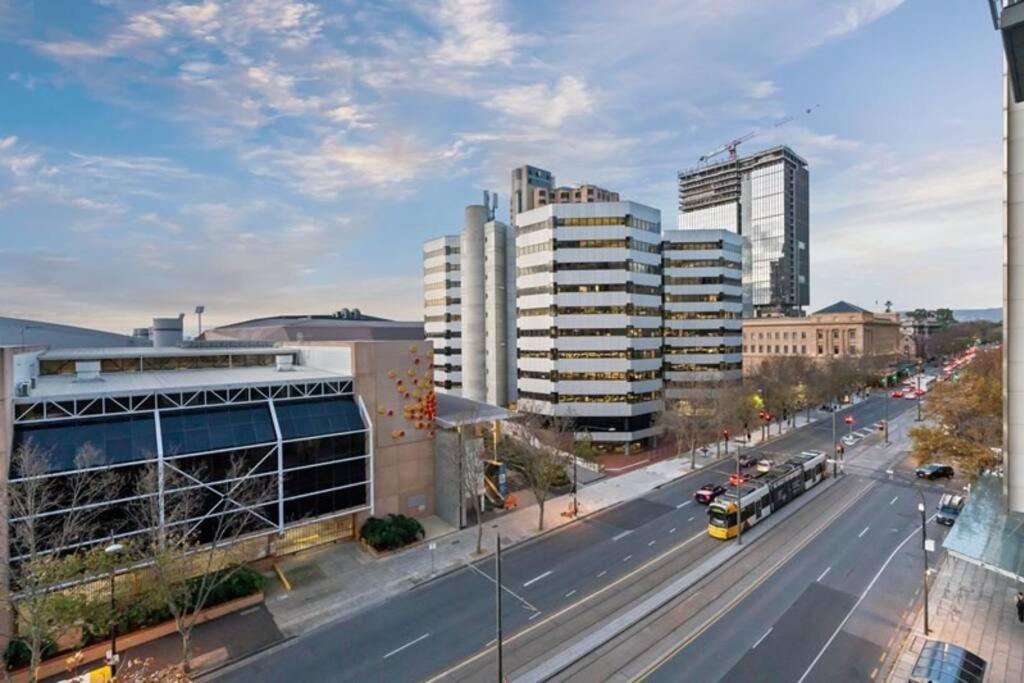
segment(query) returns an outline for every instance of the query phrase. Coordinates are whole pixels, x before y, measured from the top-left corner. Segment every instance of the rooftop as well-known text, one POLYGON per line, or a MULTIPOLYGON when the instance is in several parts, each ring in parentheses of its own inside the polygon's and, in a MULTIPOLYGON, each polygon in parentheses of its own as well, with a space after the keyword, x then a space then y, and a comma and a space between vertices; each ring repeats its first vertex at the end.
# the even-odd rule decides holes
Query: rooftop
POLYGON ((440 426, 448 428, 507 419, 512 414, 507 410, 495 405, 447 393, 437 392, 436 397, 437 402, 436 421, 440 426))
POLYGON ((206 340, 241 339, 252 341, 291 342, 381 340, 408 340, 419 341, 424 339, 423 322, 396 321, 350 312, 347 318, 338 313, 329 315, 287 315, 247 320, 215 328, 204 333, 206 340))
POLYGON ((39 360, 95 360, 121 358, 158 357, 208 356, 239 355, 285 355, 298 352, 297 348, 263 346, 198 347, 194 346, 173 346, 169 347, 108 347, 52 349, 39 354, 39 360))
POLYGON ((871 313, 871 312, 842 300, 839 301, 817 311, 812 315, 825 314, 859 313, 871 313))
POLYGON ((47 346, 51 348, 76 347, 103 347, 120 346, 147 347, 151 342, 147 339, 139 338, 98 330, 48 322, 6 317, 0 317, 0 346, 47 346))
POLYGON ((1009 576, 1024 580, 1024 514, 1007 511, 1003 489, 1003 478, 995 474, 983 474, 974 483, 967 503, 943 544, 947 551, 957 557, 1009 576))

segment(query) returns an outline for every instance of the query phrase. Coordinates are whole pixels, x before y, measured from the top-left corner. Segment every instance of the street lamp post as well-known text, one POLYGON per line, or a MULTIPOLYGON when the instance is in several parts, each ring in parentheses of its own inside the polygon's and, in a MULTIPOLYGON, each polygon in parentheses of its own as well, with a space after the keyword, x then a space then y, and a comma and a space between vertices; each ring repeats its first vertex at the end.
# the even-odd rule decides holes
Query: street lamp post
POLYGON ((501 542, 500 533, 496 538, 495 568, 496 602, 496 651, 497 657, 498 679, 499 683, 503 683, 504 679, 503 674, 503 654, 502 611, 501 542))
POLYGON ((916 379, 916 388, 915 394, 917 402, 917 414, 916 421, 922 421, 921 406, 921 378, 922 368, 919 362, 918 369, 918 373, 916 379))
POLYGON ((577 460, 578 456, 574 453, 572 454, 573 470, 573 481, 572 485, 573 503, 573 517, 578 516, 578 469, 577 460))
POLYGON ((833 476, 834 478, 838 475, 838 470, 839 444, 837 436, 837 406, 833 400, 832 407, 832 420, 833 464, 833 476))
POLYGON ((114 542, 112 535, 111 542, 103 551, 111 558, 110 577, 110 635, 111 645, 108 660, 112 678, 116 675, 118 659, 116 640, 116 618, 115 587, 116 567, 114 558, 124 549, 124 545, 114 542))
POLYGON ((736 449, 735 463, 736 471, 736 479, 737 521, 737 546, 742 545, 742 499, 740 457, 739 449, 736 449))
POLYGON ((921 516, 922 551, 924 567, 923 584, 924 631, 926 637, 930 632, 928 617, 929 612, 928 563, 928 556, 926 530, 926 508, 924 494, 916 487, 914 487, 921 499, 917 506, 921 516))

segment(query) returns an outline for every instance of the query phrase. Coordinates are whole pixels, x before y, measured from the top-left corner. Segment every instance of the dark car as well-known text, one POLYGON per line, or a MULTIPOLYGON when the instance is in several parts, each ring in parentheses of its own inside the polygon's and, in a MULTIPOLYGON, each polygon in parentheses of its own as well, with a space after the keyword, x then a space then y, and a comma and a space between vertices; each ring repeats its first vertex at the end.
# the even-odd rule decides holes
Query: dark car
POLYGON ((952 466, 936 463, 932 463, 917 468, 915 471, 916 477, 932 480, 942 478, 954 478, 954 470, 952 466))
POLYGON ((710 483, 703 486, 694 494, 694 498, 698 503, 705 504, 709 504, 715 500, 720 495, 726 491, 727 487, 721 484, 710 484, 710 483))
POLYGON ((743 468, 750 467, 756 464, 757 459, 755 455, 749 454, 741 454, 738 459, 739 465, 743 468))
POLYGON ((964 496, 953 494, 944 494, 940 500, 936 520, 939 523, 948 526, 953 526, 960 513, 962 512, 966 502, 964 496))

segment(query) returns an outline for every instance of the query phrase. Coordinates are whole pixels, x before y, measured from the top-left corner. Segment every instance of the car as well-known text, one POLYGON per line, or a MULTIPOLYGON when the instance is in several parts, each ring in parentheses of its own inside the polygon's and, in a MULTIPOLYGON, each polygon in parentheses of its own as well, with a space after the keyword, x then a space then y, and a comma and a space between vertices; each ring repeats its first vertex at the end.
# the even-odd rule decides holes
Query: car
POLYGON ((721 484, 708 483, 704 485, 694 493, 694 498, 698 503, 705 504, 710 504, 720 495, 726 491, 727 487, 721 484))
POLYGON ((757 460, 755 456, 750 454, 743 454, 738 457, 739 466, 743 468, 751 467, 756 464, 757 460))
POLYGON ((964 496, 953 494, 944 494, 941 499, 937 507, 938 511, 936 517, 936 521, 941 524, 948 526, 953 526, 960 513, 962 512, 966 502, 964 496))
POLYGON ((903 398, 904 394, 904 392, 900 390, 895 390, 891 392, 891 397, 894 398, 903 398))
POLYGON ((767 458, 762 459, 758 460, 756 467, 757 472, 761 473, 765 473, 770 472, 775 463, 772 460, 767 458))
POLYGON ((920 397, 924 395, 925 395, 926 391, 925 389, 916 389, 914 392, 915 396, 920 397))
POLYGON ((917 400, 918 396, 916 396, 912 391, 904 394, 904 398, 907 400, 917 400))
POLYGON ((931 463, 917 468, 915 471, 916 477, 932 480, 942 478, 948 478, 950 479, 954 477, 954 470, 952 466, 939 463, 931 463))
POLYGON ((751 479, 750 475, 742 473, 731 473, 729 477, 729 484, 732 486, 737 486, 751 479))

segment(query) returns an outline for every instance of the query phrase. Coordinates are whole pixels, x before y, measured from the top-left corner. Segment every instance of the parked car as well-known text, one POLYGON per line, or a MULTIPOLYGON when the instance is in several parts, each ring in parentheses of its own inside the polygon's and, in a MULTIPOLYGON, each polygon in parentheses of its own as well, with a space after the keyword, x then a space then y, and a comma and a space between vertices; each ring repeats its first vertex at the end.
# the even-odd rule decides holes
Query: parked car
POLYGON ((721 484, 715 484, 709 483, 704 485, 694 494, 694 498, 698 503, 705 504, 709 504, 715 500, 720 495, 726 491, 727 487, 721 484))
POLYGON ((964 496, 953 494, 944 494, 940 500, 938 507, 938 513, 936 517, 936 521, 941 524, 948 526, 953 526, 956 520, 963 509, 966 502, 964 496))
POLYGON ((923 478, 931 480, 942 478, 953 478, 954 474, 954 470, 952 466, 938 463, 931 463, 917 468, 914 472, 918 478, 923 478))
POLYGON ((757 472, 762 473, 766 473, 770 471, 774 465, 774 463, 771 459, 763 458, 758 461, 756 467, 757 472))
POLYGON ((739 456, 739 463, 740 467, 745 468, 755 465, 757 460, 755 456, 750 454, 743 454, 739 456))
POLYGON ((891 392, 891 397, 894 398, 903 398, 904 394, 904 392, 900 390, 895 390, 891 392))

